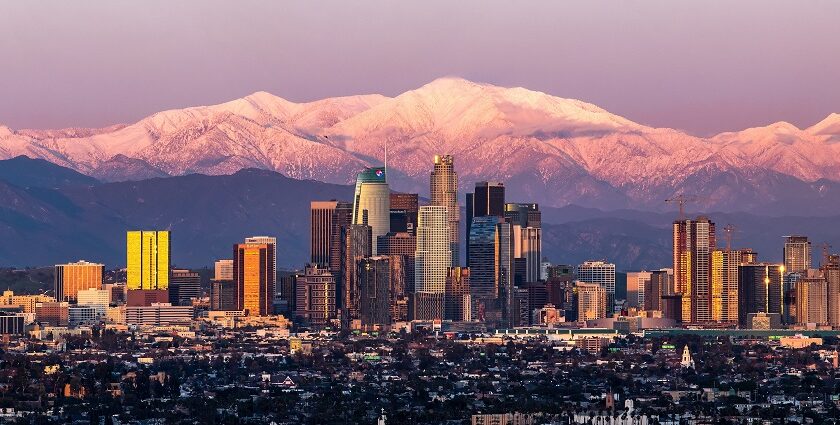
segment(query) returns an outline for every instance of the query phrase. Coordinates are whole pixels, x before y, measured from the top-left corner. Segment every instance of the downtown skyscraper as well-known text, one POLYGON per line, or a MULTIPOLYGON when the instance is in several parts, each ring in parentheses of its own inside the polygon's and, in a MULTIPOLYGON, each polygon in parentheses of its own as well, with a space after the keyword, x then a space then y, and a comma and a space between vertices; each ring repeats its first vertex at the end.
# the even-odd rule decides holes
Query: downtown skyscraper
POLYGON ((235 301, 236 309, 245 311, 248 316, 262 316, 272 314, 272 304, 276 285, 275 256, 276 244, 265 242, 247 242, 233 245, 233 273, 235 292, 235 301))
POLYGON ((803 273, 812 267, 812 259, 811 244, 806 236, 792 235, 794 236, 785 236, 783 252, 783 260, 786 273, 803 273))
POLYGON ((457 174, 454 169, 454 158, 450 155, 435 155, 434 160, 434 167, 430 177, 430 183, 431 205, 445 207, 447 211, 451 257, 452 257, 451 264, 455 265, 459 264, 459 220, 460 212, 457 203, 457 191, 458 187, 457 178, 457 174))
POLYGON ((415 317, 422 319, 441 319, 443 315, 443 296, 445 292, 447 274, 452 260, 450 248, 449 225, 447 208, 443 206, 422 206, 419 212, 417 234, 417 244, 415 256, 415 288, 415 317))
POLYGON ((701 216, 696 219, 676 220, 673 224, 673 259, 675 279, 675 290, 681 297, 681 321, 687 323, 712 322, 711 259, 711 252, 716 247, 715 224, 706 217, 701 216))
POLYGON ((127 231, 127 237, 126 262, 127 268, 126 285, 128 290, 168 290, 170 273, 170 231, 127 231))
MULTIPOLYGON (((382 167, 375 167, 366 169, 358 174, 354 192, 352 224, 368 224, 371 228, 373 242, 380 236, 385 235, 390 231, 390 192, 386 178, 386 169, 382 167)), ((372 255, 377 255, 376 246, 372 246, 372 255)))
POLYGON ((501 218, 504 217, 505 193, 505 188, 503 183, 483 181, 485 182, 477 182, 473 193, 466 193, 466 239, 467 243, 466 250, 466 261, 469 266, 470 263, 470 245, 471 229, 473 221, 476 217, 492 216, 501 218))

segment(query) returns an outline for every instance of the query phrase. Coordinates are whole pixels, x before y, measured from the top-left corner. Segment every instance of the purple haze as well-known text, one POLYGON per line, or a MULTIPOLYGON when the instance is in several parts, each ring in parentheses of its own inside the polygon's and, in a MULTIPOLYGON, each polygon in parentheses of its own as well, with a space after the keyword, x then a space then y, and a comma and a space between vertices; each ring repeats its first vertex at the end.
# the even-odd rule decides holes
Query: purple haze
POLYGON ((222 102, 262 89, 297 102, 332 96, 367 93, 394 95, 448 74, 506 86, 522 86, 559 96, 583 99, 643 124, 680 128, 703 135, 786 120, 804 128, 840 109, 840 2, 824 1, 643 1, 610 2, 420 1, 327 1, 230 2, 194 1, 92 2, 5 2, 0 9, 0 123, 16 128, 88 127, 135 121, 158 110, 222 102))

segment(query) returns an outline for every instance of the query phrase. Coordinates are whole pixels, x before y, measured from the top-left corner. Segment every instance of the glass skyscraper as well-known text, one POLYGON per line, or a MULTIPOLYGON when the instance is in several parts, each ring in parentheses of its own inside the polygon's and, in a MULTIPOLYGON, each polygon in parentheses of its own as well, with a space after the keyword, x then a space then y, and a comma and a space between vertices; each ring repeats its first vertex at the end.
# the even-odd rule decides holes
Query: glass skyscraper
POLYGON ((170 231, 127 231, 127 290, 134 290, 141 289, 148 290, 168 290, 170 270, 170 231))

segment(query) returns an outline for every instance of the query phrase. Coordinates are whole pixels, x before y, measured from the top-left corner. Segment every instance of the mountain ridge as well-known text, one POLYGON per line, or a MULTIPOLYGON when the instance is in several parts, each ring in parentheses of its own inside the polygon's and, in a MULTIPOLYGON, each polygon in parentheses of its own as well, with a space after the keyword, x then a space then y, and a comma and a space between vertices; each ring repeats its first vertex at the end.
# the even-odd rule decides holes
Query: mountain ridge
POLYGON ((692 185, 716 177, 728 185, 714 201, 701 201, 707 209, 759 208, 767 205, 760 199, 746 206, 732 193, 768 193, 773 182, 764 182, 754 177, 784 175, 799 180, 789 184, 808 191, 811 199, 823 202, 814 184, 826 180, 830 186, 840 179, 840 114, 834 113, 804 130, 783 122, 700 138, 675 129, 647 127, 592 104, 517 87, 509 88, 447 76, 391 98, 377 94, 338 97, 298 103, 262 91, 221 104, 160 111, 134 123, 94 129, 0 131, 0 159, 21 155, 44 159, 105 181, 138 180, 152 176, 197 173, 212 175, 232 174, 243 168, 266 168, 293 178, 349 184, 360 169, 384 162, 384 146, 388 145, 392 187, 398 190, 426 193, 432 155, 442 153, 454 154, 462 190, 479 180, 505 180, 512 190, 534 196, 530 200, 553 206, 576 204, 604 208, 664 209, 663 199, 674 194, 702 192, 709 189, 692 185))

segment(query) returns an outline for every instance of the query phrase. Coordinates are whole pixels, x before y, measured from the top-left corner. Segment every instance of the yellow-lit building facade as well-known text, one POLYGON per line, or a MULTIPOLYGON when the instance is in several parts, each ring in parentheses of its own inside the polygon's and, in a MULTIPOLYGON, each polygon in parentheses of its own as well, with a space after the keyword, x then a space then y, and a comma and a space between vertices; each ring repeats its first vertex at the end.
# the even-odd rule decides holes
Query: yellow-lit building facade
POLYGON ((168 289, 170 269, 170 231, 128 231, 127 236, 127 290, 145 289, 152 290, 158 289, 163 290, 168 289))
POLYGON ((236 290, 236 309, 245 311, 251 316, 271 315, 276 277, 274 270, 275 258, 274 245, 267 243, 242 243, 234 245, 234 254, 233 271, 236 290))
POLYGON ((98 289, 102 288, 104 264, 92 263, 83 260, 75 263, 61 264, 55 266, 54 282, 55 298, 60 301, 76 301, 79 290, 93 289, 98 289))
POLYGON ((738 280, 739 266, 742 262, 742 250, 717 249, 712 251, 711 266, 711 303, 712 321, 719 323, 738 323, 738 280))

